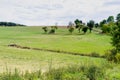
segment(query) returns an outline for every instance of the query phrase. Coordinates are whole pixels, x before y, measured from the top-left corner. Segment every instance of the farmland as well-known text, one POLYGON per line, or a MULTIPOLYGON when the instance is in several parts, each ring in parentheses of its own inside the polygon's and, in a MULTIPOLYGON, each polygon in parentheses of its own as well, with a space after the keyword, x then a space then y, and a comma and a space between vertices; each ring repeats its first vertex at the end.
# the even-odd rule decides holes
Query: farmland
MULTIPOLYGON (((7 45, 11 44, 15 44, 32 48, 38 48, 43 49, 56 50, 70 52, 75 52, 79 54, 90 54, 94 52, 100 55, 104 55, 107 50, 112 49, 112 45, 110 44, 111 40, 111 37, 107 35, 103 34, 99 34, 98 32, 94 32, 90 33, 89 32, 84 35, 80 33, 80 35, 77 31, 77 30, 73 33, 71 34, 68 32, 66 28, 59 28, 57 29, 55 34, 45 34, 41 27, 0 27, 0 69, 0 73, 7 71, 5 70, 7 69, 11 71, 14 71, 15 68, 23 72, 27 70, 32 72, 40 69, 44 72, 48 71, 50 65, 52 65, 52 68, 55 68, 66 67, 70 65, 74 65, 89 64, 94 64, 97 66, 102 66, 107 64, 110 65, 109 62, 106 61, 106 59, 83 56, 67 54, 54 52, 38 50, 27 49, 23 49, 14 47, 10 47, 7 45)), ((119 67, 119 65, 115 64, 111 64, 112 67, 113 65, 116 71, 119 67)), ((109 70, 111 71, 107 70, 110 72, 114 71, 114 69, 109 70)))

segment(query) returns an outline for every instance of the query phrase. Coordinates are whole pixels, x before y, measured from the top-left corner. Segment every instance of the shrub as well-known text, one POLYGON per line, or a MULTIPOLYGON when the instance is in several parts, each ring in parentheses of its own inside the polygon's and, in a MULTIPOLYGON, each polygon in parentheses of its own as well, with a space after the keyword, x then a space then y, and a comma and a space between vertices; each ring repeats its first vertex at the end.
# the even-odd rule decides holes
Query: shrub
POLYGON ((55 29, 51 29, 49 32, 49 34, 54 34, 55 33, 55 29))
POLYGON ((98 80, 98 79, 102 80, 102 79, 104 76, 103 70, 100 68, 94 65, 90 65, 92 66, 89 66, 87 70, 86 75, 89 79, 90 80, 98 80))
POLYGON ((88 29, 88 27, 83 27, 82 30, 85 34, 86 33, 88 29))
POLYGON ((110 33, 111 29, 107 24, 104 24, 102 28, 102 32, 105 33, 110 33))
POLYGON ((15 69, 14 73, 8 72, 4 73, 1 75, 0 76, 0 80, 24 80, 23 77, 22 77, 17 69, 15 69))
POLYGON ((48 28, 46 27, 42 27, 42 28, 46 34, 48 32, 48 28))
POLYGON ((90 54, 90 56, 95 57, 100 57, 99 53, 93 52, 90 54))
POLYGON ((114 49, 107 51, 105 54, 106 59, 109 61, 117 62, 115 61, 117 61, 116 58, 117 51, 114 49))
POLYGON ((120 53, 117 53, 115 57, 118 63, 119 61, 120 63, 120 53))
POLYGON ((51 26, 51 31, 50 29, 49 34, 54 34, 56 29, 58 29, 58 27, 56 26, 51 26))
POLYGON ((74 27, 69 27, 69 29, 68 29, 71 34, 74 30, 74 27))

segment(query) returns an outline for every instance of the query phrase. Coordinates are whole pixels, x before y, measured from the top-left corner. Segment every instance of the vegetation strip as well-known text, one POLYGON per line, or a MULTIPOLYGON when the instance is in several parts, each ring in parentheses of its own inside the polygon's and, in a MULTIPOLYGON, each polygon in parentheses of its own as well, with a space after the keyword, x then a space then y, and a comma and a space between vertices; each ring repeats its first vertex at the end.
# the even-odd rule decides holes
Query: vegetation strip
POLYGON ((86 54, 73 52, 70 52, 57 50, 44 49, 38 48, 34 48, 22 46, 15 44, 11 44, 7 46, 12 47, 23 49, 25 49, 38 50, 52 52, 61 53, 74 55, 85 56, 91 57, 104 58, 106 56, 101 56, 95 53, 96 54, 92 53, 94 54, 86 54))

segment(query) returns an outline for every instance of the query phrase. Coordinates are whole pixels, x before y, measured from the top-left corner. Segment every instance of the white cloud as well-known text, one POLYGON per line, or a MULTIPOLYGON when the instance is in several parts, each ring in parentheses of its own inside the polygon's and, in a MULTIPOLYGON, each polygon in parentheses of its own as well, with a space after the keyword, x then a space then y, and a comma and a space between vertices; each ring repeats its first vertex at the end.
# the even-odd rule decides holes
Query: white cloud
POLYGON ((119 0, 0 0, 0 21, 9 21, 13 22, 22 23, 28 25, 53 25, 57 22, 59 25, 63 25, 68 24, 69 21, 73 21, 77 18, 82 20, 86 22, 91 19, 98 21, 103 20, 101 19, 106 18, 111 15, 116 16, 119 12, 120 2, 119 0))

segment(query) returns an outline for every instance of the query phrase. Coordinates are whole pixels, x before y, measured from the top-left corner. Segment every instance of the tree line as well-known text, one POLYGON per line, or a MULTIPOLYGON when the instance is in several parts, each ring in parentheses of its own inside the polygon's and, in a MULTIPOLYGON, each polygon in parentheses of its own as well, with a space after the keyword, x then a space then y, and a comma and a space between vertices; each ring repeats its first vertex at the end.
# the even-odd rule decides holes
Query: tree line
MULTIPOLYGON (((111 44, 115 47, 111 50, 107 50, 109 51, 105 54, 107 60, 115 62, 120 62, 120 13, 118 14, 117 15, 115 20, 114 16, 110 16, 106 19, 104 19, 98 23, 94 23, 96 22, 94 20, 90 20, 86 25, 82 20, 77 19, 73 22, 75 23, 69 22, 69 23, 67 27, 69 32, 72 33, 76 28, 80 34, 81 30, 82 32, 83 30, 84 34, 89 30, 90 34, 95 26, 95 28, 98 28, 102 30, 102 33, 109 34, 111 37, 112 35, 111 44)), ((51 28, 49 32, 50 33, 55 33, 55 31, 57 28, 57 26, 51 26, 51 28)), ((48 31, 48 27, 44 27, 42 28, 45 32, 46 34, 48 31)))
POLYGON ((26 26, 22 24, 19 24, 11 22, 0 22, 0 26, 26 26))

